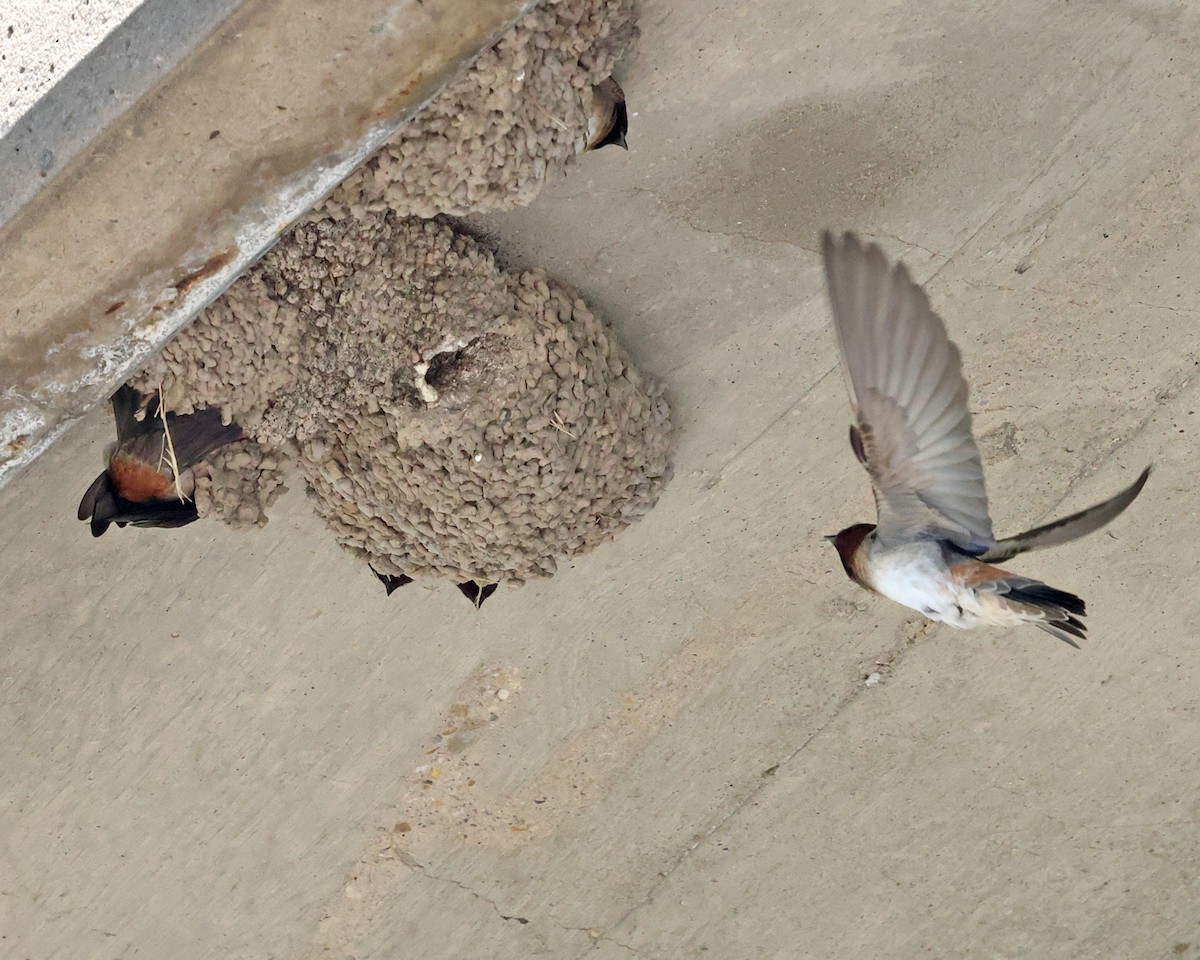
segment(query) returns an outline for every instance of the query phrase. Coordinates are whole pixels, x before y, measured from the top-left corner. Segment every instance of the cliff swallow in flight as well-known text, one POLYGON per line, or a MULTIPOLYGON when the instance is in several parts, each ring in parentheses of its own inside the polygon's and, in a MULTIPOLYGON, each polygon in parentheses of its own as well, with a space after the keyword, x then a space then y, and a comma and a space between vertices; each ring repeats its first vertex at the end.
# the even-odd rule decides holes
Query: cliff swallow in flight
POLYGON ((1026 551, 1064 544, 1102 527, 1123 512, 1140 493, 1151 471, 1148 467, 1131 486, 1105 502, 1013 537, 998 540, 993 536, 980 457, 972 432, 960 354, 921 287, 912 280, 903 264, 890 265, 876 244, 864 245, 849 232, 838 241, 826 231, 821 240, 834 321, 857 422, 850 430, 851 447, 871 477, 877 508, 878 524, 857 523, 831 537, 848 576, 862 587, 920 612, 930 619, 962 628, 1032 624, 1076 647, 1075 638, 1085 638, 1085 603, 1079 597, 991 565, 1026 551))
POLYGON ((93 482, 81 500, 77 515, 80 520, 89 520, 93 537, 101 536, 111 524, 145 527, 178 527, 196 520, 193 467, 219 447, 244 439, 244 432, 235 424, 223 425, 219 410, 205 409, 186 415, 166 414, 171 441, 168 445, 157 397, 150 398, 141 421, 135 416, 143 404, 141 394, 124 384, 111 398, 118 439, 106 456, 106 469, 93 482), (180 472, 177 479, 170 465, 172 451, 180 472))
POLYGON ((608 145, 613 144, 627 150, 626 135, 628 128, 628 117, 624 92, 615 79, 610 76, 593 87, 592 111, 588 121, 586 150, 595 150, 608 145))

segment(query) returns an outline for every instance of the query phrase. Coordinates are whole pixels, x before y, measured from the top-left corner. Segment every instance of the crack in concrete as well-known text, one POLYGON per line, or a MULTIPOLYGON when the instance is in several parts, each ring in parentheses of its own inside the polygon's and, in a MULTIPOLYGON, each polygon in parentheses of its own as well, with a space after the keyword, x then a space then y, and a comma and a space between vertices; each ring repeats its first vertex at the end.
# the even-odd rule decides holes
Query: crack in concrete
MULTIPOLYGON (((397 851, 398 859, 411 870, 431 880, 455 887, 489 906, 504 923, 515 922, 524 927, 531 926, 532 921, 528 918, 513 914, 505 913, 494 900, 455 878, 433 873, 426 866, 404 851, 397 851)), ((529 930, 539 941, 543 951, 550 948, 544 936, 535 926, 529 930)))
POLYGON ((805 252, 819 257, 819 251, 792 240, 769 239, 738 231, 707 228, 697 225, 689 216, 682 202, 665 198, 648 188, 635 186, 631 189, 635 192, 647 194, 664 209, 668 217, 683 224, 692 231, 701 235, 740 239, 753 244, 787 247, 805 252))
MULTIPOLYGON (((1086 287, 1096 291, 1100 298, 1113 309, 1125 309, 1136 306, 1152 310, 1160 310, 1187 315, 1200 314, 1200 308, 1184 306, 1174 306, 1142 300, 1133 300, 1121 299, 1121 292, 1094 281, 1081 280, 1073 282, 1076 287, 1086 287)), ((967 278, 960 278, 956 281, 972 289, 984 292, 1002 292, 1018 294, 1036 293, 1048 299, 1078 306, 1090 306, 1089 302, 1075 299, 1068 290, 1049 288, 1043 285, 1032 284, 1027 287, 996 283, 977 282, 967 278)))
POLYGON ((716 470, 717 478, 714 487, 722 481, 725 470, 739 460, 760 442, 782 422, 787 419, 798 406, 810 398, 832 373, 840 369, 840 361, 828 369, 822 374, 790 404, 785 409, 762 428, 756 436, 751 439, 743 446, 728 457, 716 470))
POLYGON ((1176 399, 1186 391, 1196 377, 1200 362, 1191 369, 1182 373, 1174 382, 1170 382, 1156 393, 1153 405, 1145 415, 1137 419, 1129 430, 1100 453, 1083 463, 1069 480, 1062 496, 1046 513, 1053 513, 1066 498, 1077 483, 1097 472, 1103 464, 1114 458, 1117 452, 1141 435, 1158 414, 1161 409, 1176 399))
POLYGON ((555 925, 560 929, 571 932, 581 932, 587 934, 594 942, 585 949, 584 954, 593 950, 597 944, 603 942, 610 943, 628 952, 635 957, 641 957, 640 953, 635 948, 608 935, 596 928, 573 926, 556 923, 555 925))
POLYGON ((1188 315, 1194 315, 1200 311, 1195 308, 1191 308, 1183 306, 1170 306, 1163 304, 1158 304, 1139 300, 1130 302, 1134 305, 1145 307, 1150 309, 1161 310, 1188 315))
MULTIPOLYGON (((700 831, 701 838, 687 846, 662 870, 637 902, 630 906, 611 926, 616 929, 644 906, 652 901, 654 896, 670 877, 687 862, 705 839, 720 831, 731 821, 752 804, 769 785, 779 770, 791 762, 805 750, 832 724, 839 720, 843 712, 868 690, 856 675, 848 689, 834 705, 824 722, 781 760, 767 768, 768 773, 760 774, 756 782, 740 797, 734 799, 731 807, 700 831)), ((878 655, 880 659, 889 652, 893 654, 890 664, 893 668, 899 664, 906 649, 911 645, 905 638, 878 655)), ((606 939, 637 954, 636 950, 609 936, 603 936, 597 939, 606 939)), ((589 947, 574 959, 582 960, 593 947, 589 947)), ((921 632, 920 636, 928 635, 927 629, 921 632)), ((937 626, 929 621, 929 629, 937 626)))
POLYGON ((877 237, 885 237, 893 240, 901 244, 921 250, 936 260, 942 257, 942 255, 922 245, 906 239, 896 234, 878 234, 877 237))
MULTIPOLYGON (((515 922, 524 927, 529 927, 530 931, 540 942, 541 952, 549 951, 550 947, 545 937, 538 928, 538 919, 506 913, 494 900, 477 890, 455 878, 433 873, 427 867, 405 852, 398 850, 398 859, 411 870, 420 874, 428 879, 455 887, 489 906, 502 921, 515 922)), ((641 956, 635 948, 609 935, 597 927, 584 927, 562 924, 551 918, 547 921, 563 931, 585 933, 593 942, 586 948, 585 953, 593 949, 597 943, 609 942, 636 957, 641 956)))
MULTIPOLYGON (((1098 92, 1092 100, 1075 112, 1076 119, 1067 126, 1059 140, 1056 148, 1029 180, 1009 198, 999 200, 983 218, 979 225, 951 252, 926 282, 937 276, 967 248, 996 218, 1006 208, 1019 210, 1022 202, 1038 182, 1042 179, 1069 154, 1068 144, 1075 140, 1077 126, 1087 123, 1087 116, 1104 100, 1106 93, 1098 92)), ((1078 175, 1076 184, 1067 195, 1053 204, 1045 215, 1037 218, 1048 225, 1064 206, 1076 197, 1090 178, 1093 172, 1107 156, 1107 152, 1101 152, 1101 156, 1078 175)), ((1096 87, 1099 92, 1114 89, 1116 78, 1132 72, 1134 58, 1132 54, 1127 61, 1116 68, 1107 83, 1096 87)))

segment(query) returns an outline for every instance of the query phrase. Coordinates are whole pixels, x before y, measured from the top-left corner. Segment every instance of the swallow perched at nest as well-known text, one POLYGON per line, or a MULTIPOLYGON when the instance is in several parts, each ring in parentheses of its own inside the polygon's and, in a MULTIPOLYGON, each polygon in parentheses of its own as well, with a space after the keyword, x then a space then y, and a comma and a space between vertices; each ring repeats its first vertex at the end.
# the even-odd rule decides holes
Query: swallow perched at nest
POLYGON ((596 150, 608 145, 615 145, 627 150, 626 135, 628 128, 628 116, 624 92, 615 79, 610 76, 593 87, 592 111, 588 121, 586 150, 596 150))
POLYGON ((101 536, 113 522, 122 527, 129 523, 141 527, 178 527, 196 520, 193 467, 218 448, 246 437, 236 424, 223 425, 218 410, 206 409, 187 415, 167 414, 165 430, 157 397, 150 398, 140 421, 136 416, 144 401, 138 392, 124 384, 111 398, 118 439, 106 454, 106 468, 85 492, 78 509, 78 519, 89 521, 93 537, 101 536), (172 459, 179 469, 178 477, 172 468, 172 459))
MULTIPOLYGON (((477 610, 498 588, 498 583, 480 583, 473 580, 469 580, 456 585, 460 592, 470 600, 477 610)), ((391 596, 396 590, 413 582, 413 578, 403 574, 398 576, 380 573, 374 566, 369 564, 371 571, 384 586, 387 596, 391 596)))
POLYGON ((854 524, 831 537, 848 576, 862 587, 954 627, 1034 625, 1075 647, 1085 635, 1085 603, 1079 597, 992 565, 1027 551, 1060 545, 1099 529, 1122 513, 1140 493, 1150 473, 1149 466, 1132 485, 1105 502, 1013 537, 998 540, 993 536, 980 457, 972 432, 960 354, 922 289, 900 263, 891 266, 879 248, 847 233, 839 241, 826 231, 821 240, 832 311, 857 422, 850 430, 851 447, 871 477, 879 522, 854 524))

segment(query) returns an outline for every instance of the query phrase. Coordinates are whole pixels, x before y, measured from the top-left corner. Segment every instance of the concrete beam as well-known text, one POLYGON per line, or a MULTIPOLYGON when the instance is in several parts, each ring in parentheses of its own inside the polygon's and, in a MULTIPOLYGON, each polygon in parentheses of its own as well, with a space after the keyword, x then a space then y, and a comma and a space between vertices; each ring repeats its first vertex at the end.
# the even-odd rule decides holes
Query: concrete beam
POLYGON ((61 0, 18 0, 13 36, 7 37, 7 26, 0 20, 9 78, 15 87, 11 100, 0 105, 0 225, 8 221, 93 142, 166 76, 240 5, 244 0, 203 0, 182 4, 175 0, 147 0, 139 5, 130 0, 104 0, 81 9, 61 0), (14 83, 33 74, 26 85, 14 83))
POLYGON ((304 0, 249 0, 182 61, 181 65, 77 155, 73 162, 0 228, 0 488, 221 292, 285 230, 378 147, 533 4, 528 0, 363 0, 354 4, 313 4, 304 0))

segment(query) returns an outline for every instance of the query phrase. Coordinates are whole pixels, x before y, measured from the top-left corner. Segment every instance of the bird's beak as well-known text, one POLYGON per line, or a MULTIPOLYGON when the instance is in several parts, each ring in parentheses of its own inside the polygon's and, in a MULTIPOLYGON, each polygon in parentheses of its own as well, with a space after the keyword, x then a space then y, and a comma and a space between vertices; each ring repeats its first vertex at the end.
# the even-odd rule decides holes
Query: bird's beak
POLYGON ((836 541, 838 535, 834 534, 835 535, 826 535, 822 538, 827 541, 832 543, 836 541))

